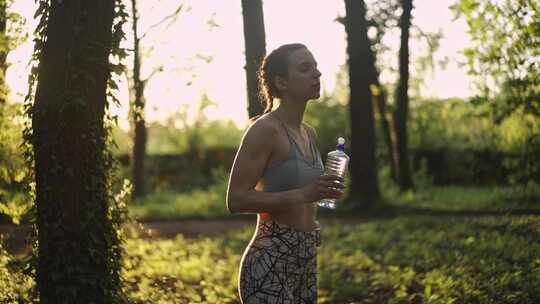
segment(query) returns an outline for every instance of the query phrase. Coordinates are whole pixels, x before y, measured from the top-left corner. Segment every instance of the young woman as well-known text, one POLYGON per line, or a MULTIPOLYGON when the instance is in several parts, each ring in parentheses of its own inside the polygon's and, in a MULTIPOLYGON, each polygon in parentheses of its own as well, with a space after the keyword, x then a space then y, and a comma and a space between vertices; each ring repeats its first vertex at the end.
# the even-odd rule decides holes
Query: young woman
POLYGON ((242 303, 317 303, 316 250, 320 243, 320 230, 316 217, 317 201, 324 198, 341 198, 343 191, 343 180, 337 177, 323 175, 323 165, 320 154, 315 144, 316 135, 314 129, 302 122, 307 102, 320 96, 320 74, 315 60, 310 51, 302 44, 288 44, 277 48, 265 58, 259 70, 260 89, 267 105, 264 113, 253 122, 244 135, 232 167, 227 195, 227 207, 231 213, 258 213, 257 228, 242 258, 239 279, 239 292, 242 303), (273 104, 275 99, 279 100, 279 106, 274 111, 273 104))

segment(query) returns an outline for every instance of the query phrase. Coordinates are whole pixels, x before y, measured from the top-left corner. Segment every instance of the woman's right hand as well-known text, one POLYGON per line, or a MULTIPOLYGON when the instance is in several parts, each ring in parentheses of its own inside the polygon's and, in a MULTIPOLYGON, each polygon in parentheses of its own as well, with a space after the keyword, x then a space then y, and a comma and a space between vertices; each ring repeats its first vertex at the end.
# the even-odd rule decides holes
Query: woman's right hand
POLYGON ((340 199, 343 194, 343 190, 345 187, 343 178, 333 175, 321 175, 314 182, 307 185, 302 188, 302 192, 304 197, 304 202, 311 203, 318 201, 325 198, 332 199, 340 199))

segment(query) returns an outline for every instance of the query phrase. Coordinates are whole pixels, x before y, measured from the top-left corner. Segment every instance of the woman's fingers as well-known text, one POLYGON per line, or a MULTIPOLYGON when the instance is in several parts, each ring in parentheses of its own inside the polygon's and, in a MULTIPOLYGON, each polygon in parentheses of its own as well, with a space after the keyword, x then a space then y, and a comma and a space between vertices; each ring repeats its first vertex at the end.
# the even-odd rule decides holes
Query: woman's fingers
POLYGON ((324 197, 329 198, 334 198, 339 199, 343 194, 343 190, 345 187, 343 178, 339 177, 335 175, 321 175, 318 181, 318 186, 320 194, 324 197))
POLYGON ((318 183, 320 186, 327 187, 335 188, 340 189, 344 189, 345 187, 345 186, 342 181, 335 179, 320 179, 318 183))
POLYGON ((342 185, 332 184, 323 184, 319 185, 319 192, 326 194, 333 194, 331 195, 338 194, 342 194, 343 192, 344 187, 342 185))
POLYGON ((345 180, 341 177, 334 175, 322 175, 318 178, 320 178, 320 180, 331 181, 337 181, 343 183, 344 181, 345 180))

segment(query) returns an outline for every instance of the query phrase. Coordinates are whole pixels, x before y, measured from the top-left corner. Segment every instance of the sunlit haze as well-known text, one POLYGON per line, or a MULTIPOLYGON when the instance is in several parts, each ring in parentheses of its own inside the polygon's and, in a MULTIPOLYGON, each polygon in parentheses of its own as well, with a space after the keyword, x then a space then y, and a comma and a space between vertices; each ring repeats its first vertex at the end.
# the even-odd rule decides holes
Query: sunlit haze
MULTIPOLYGON (((159 66, 163 66, 163 71, 154 75, 148 83, 145 95, 147 102, 147 121, 162 120, 187 105, 196 105, 204 93, 217 105, 208 109, 206 113, 210 119, 231 119, 243 128, 247 120, 243 30, 240 1, 189 0, 183 2, 185 9, 174 23, 166 23, 150 30, 142 44, 144 55, 142 69, 143 79, 159 66)), ((346 61, 345 32, 343 26, 334 20, 345 13, 343 0, 308 1, 264 0, 264 12, 267 47, 267 53, 283 43, 302 42, 310 48, 317 60, 322 74, 323 89, 331 93, 335 84, 335 74, 346 61)), ((450 97, 466 97, 471 95, 469 86, 470 80, 458 63, 464 60, 460 52, 468 43, 465 24, 461 19, 452 23, 452 14, 448 8, 454 0, 416 0, 412 21, 426 32, 434 32, 441 28, 444 34, 440 48, 435 55, 436 61, 448 57, 449 62, 445 69, 437 67, 432 76, 427 74, 421 96, 450 97)), ((32 38, 9 54, 8 60, 11 64, 6 77, 14 100, 22 100, 27 88, 28 63, 32 50, 32 38)), ((154 24, 172 12, 180 1, 140 1, 141 32, 145 32, 154 24)), ((10 9, 26 17, 29 33, 35 27, 36 21, 31 19, 35 11, 34 0, 17 0, 10 9)), ((125 78, 120 89, 121 108, 113 110, 120 115, 122 128, 127 128, 127 119, 128 96, 125 78)), ((399 31, 387 41, 395 50, 395 56, 387 59, 397 62, 397 52, 399 44, 399 31)), ((422 52, 421 46, 411 42, 411 57, 422 52)), ((191 106, 188 111, 195 112, 197 107, 191 106)))

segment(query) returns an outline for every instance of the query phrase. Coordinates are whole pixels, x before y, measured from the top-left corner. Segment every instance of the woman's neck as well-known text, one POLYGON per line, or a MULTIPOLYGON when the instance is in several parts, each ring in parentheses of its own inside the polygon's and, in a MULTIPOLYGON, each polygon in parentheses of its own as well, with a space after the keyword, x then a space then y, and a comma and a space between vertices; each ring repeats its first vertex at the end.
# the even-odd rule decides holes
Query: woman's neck
POLYGON ((274 110, 274 115, 276 115, 288 126, 300 132, 300 127, 302 122, 304 113, 306 108, 307 102, 300 102, 289 100, 281 100, 280 104, 276 110, 274 110))

